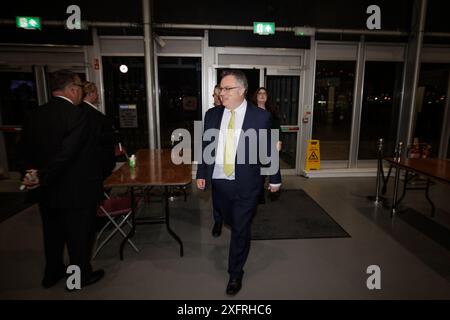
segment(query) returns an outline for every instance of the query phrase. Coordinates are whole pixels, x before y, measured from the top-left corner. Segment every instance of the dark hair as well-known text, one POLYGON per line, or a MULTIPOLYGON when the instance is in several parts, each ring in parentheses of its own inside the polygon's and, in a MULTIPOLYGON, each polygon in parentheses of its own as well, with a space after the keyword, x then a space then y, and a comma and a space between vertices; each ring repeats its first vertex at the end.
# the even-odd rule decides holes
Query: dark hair
POLYGON ((222 70, 221 77, 222 78, 230 75, 235 77, 238 82, 244 87, 246 93, 248 89, 248 82, 246 77, 244 73, 241 71, 239 70, 227 69, 223 71, 222 70))
POLYGON ((62 90, 67 86, 73 83, 77 80, 78 75, 75 73, 69 70, 63 69, 64 70, 60 70, 56 71, 51 75, 50 84, 51 91, 60 90, 62 90))
POLYGON ((257 105, 258 107, 257 99, 257 95, 261 90, 265 90, 267 95, 267 99, 265 105, 265 109, 271 113, 273 118, 279 118, 279 112, 277 107, 272 102, 271 96, 269 94, 268 90, 264 87, 259 87, 254 93, 252 97, 252 101, 256 107, 257 105))

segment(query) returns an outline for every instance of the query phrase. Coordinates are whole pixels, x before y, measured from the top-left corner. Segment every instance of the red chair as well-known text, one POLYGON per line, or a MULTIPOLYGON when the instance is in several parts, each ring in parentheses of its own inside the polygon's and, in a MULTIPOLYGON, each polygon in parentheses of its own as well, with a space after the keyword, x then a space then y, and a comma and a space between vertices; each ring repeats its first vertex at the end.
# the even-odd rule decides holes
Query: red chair
POLYGON ((115 146, 115 156, 118 157, 124 155, 125 155, 127 159, 128 157, 128 156, 125 150, 120 142, 115 146))
MULTIPOLYGON (((122 227, 127 225, 131 228, 131 224, 129 220, 132 211, 131 206, 131 199, 130 195, 118 197, 109 197, 106 193, 105 195, 106 199, 102 203, 97 210, 97 217, 105 217, 109 220, 98 233, 95 243, 93 257, 94 259, 100 251, 114 235, 118 232, 125 238, 127 235, 122 227), (104 240, 99 244, 100 240, 110 226, 114 229, 108 234, 106 236, 104 240)), ((140 252, 135 245, 129 238, 128 242, 136 252, 140 252)))

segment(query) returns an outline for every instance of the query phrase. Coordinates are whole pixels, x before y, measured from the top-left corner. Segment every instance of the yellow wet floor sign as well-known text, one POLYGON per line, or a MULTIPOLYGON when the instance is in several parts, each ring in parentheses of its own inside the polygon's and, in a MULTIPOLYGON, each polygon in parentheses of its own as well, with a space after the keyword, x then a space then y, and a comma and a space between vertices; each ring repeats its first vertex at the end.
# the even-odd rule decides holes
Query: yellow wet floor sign
POLYGON ((316 170, 320 169, 320 155, 319 140, 308 140, 308 145, 306 159, 306 165, 305 170, 307 171, 312 170, 316 170))

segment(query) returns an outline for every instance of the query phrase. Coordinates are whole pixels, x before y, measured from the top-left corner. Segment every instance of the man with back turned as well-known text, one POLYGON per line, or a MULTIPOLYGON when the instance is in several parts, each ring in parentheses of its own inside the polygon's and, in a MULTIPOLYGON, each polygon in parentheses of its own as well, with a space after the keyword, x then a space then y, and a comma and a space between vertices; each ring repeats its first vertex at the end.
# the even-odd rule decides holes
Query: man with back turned
POLYGON ((81 286, 83 287, 97 282, 105 275, 103 270, 94 271, 90 263, 92 246, 94 242, 96 209, 103 196, 103 165, 98 156, 98 129, 85 110, 79 106, 82 96, 82 84, 78 75, 68 70, 59 70, 52 75, 51 84, 53 98, 46 104, 35 109, 25 121, 22 136, 22 163, 24 172, 28 173, 22 181, 31 195, 38 202, 42 220, 46 266, 41 286, 49 289, 66 276, 66 270, 63 258, 64 246, 67 245, 71 265, 77 265, 81 271, 81 286))

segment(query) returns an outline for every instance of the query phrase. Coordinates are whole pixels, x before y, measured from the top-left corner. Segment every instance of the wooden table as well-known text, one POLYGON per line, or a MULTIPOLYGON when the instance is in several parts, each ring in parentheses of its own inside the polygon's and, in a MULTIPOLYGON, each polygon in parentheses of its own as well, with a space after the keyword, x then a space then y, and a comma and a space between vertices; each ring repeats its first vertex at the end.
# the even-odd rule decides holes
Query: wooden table
POLYGON ((126 242, 135 235, 136 224, 160 223, 164 223, 169 233, 180 245, 180 256, 183 256, 183 244, 181 240, 170 227, 169 194, 169 187, 181 187, 190 184, 192 180, 192 166, 189 164, 176 165, 172 163, 171 156, 171 150, 167 149, 141 149, 136 154, 136 164, 134 169, 130 167, 127 163, 123 165, 117 170, 112 173, 104 182, 104 186, 109 188, 116 187, 129 187, 131 195, 132 211, 131 217, 132 227, 126 238, 122 242, 120 248, 120 259, 123 260, 123 250, 126 242), (153 220, 140 220, 136 219, 135 214, 136 205, 134 197, 134 187, 162 187, 164 190, 163 199, 165 219, 153 220))
MULTIPOLYGON (((432 216, 434 215, 435 207, 429 196, 429 192, 430 180, 447 183, 450 183, 450 160, 432 159, 414 159, 403 158, 399 159, 389 158, 385 158, 386 161, 390 163, 390 165, 396 167, 393 197, 391 211, 391 218, 396 213, 398 213, 398 206, 401 200, 397 200, 400 172, 402 169, 406 171, 404 194, 406 189, 407 178, 408 172, 413 172, 427 177, 427 182, 425 190, 425 195, 432 207, 432 216)), ((404 193, 401 198, 403 200, 404 193)))

